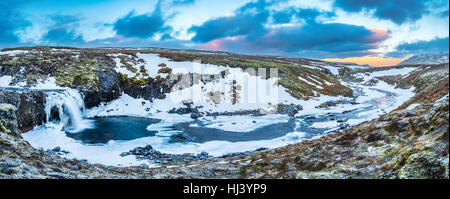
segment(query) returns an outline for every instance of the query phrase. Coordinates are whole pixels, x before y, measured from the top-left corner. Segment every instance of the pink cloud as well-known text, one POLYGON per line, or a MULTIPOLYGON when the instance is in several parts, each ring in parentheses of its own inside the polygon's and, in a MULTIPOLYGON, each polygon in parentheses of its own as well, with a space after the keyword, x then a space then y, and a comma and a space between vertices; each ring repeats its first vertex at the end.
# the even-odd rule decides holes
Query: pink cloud
POLYGON ((383 41, 391 37, 392 35, 392 33, 391 32, 387 30, 374 28, 373 28, 368 29, 372 32, 372 34, 365 38, 370 42, 378 42, 383 41))
POLYGON ((221 51, 226 50, 229 45, 232 45, 237 43, 243 40, 243 38, 241 37, 228 37, 226 38, 218 39, 202 44, 201 44, 196 47, 201 50, 202 50, 221 51))

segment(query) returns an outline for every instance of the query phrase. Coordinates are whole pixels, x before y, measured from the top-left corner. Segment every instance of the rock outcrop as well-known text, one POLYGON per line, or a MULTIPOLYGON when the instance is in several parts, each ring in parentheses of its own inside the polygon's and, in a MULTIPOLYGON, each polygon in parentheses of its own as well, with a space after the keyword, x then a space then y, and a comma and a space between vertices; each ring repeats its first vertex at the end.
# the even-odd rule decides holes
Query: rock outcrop
POLYGON ((93 88, 87 85, 80 85, 76 88, 83 94, 86 107, 91 108, 97 106, 102 102, 109 102, 121 96, 122 90, 122 80, 119 74, 113 70, 108 70, 104 71, 95 72, 99 80, 98 88, 93 88))
POLYGON ((4 133, 11 134, 16 136, 20 134, 20 132, 17 128, 17 120, 16 113, 15 113, 17 109, 14 105, 5 103, 0 103, 0 131, 4 133))
POLYGON ((29 131, 35 126, 41 125, 45 122, 46 118, 45 111, 45 94, 41 91, 29 91, 25 90, 21 91, 11 91, 0 89, 0 103, 5 103, 10 104, 16 107, 15 112, 16 117, 17 121, 17 127, 23 132, 29 131))
POLYGON ((124 93, 129 95, 135 98, 140 98, 151 101, 154 99, 163 99, 166 97, 166 93, 170 92, 174 82, 168 81, 164 78, 151 78, 143 79, 139 80, 131 79, 125 76, 122 76, 123 89, 124 93))

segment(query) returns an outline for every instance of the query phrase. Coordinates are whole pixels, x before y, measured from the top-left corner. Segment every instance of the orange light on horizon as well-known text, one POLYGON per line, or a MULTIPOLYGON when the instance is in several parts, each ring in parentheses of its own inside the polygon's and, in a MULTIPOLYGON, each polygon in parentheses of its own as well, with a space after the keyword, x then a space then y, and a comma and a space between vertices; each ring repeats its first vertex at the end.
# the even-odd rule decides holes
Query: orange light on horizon
POLYGON ((393 66, 398 64, 407 59, 407 57, 403 58, 390 58, 376 57, 372 57, 367 56, 363 57, 357 57, 339 58, 332 58, 322 59, 322 61, 333 62, 340 62, 355 63, 361 65, 367 64, 371 66, 393 66))

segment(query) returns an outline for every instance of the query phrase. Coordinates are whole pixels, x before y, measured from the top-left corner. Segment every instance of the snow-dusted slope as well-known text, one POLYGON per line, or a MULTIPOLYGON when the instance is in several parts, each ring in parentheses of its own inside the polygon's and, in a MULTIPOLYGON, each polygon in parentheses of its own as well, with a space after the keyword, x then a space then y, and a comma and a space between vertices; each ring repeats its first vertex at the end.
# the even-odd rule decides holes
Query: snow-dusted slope
POLYGON ((426 54, 416 55, 400 63, 399 65, 416 64, 436 64, 449 63, 449 53, 447 52, 441 52, 439 53, 434 53, 426 54))

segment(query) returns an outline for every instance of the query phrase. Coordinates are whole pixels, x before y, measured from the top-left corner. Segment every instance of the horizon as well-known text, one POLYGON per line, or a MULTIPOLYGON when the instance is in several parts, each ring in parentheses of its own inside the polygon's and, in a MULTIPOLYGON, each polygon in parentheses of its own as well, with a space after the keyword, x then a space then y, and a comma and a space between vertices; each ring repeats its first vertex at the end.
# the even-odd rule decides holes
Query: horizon
POLYGON ((444 0, 433 0, 358 2, 347 0, 298 1, 294 0, 273 1, 263 0, 230 1, 226 3, 210 2, 203 0, 155 0, 151 1, 133 0, 125 2, 116 0, 74 1, 59 2, 54 0, 45 0, 38 3, 27 0, 16 1, 6 0, 0 2, 0 45, 0 49, 31 46, 68 46, 80 48, 148 48, 143 46, 183 50, 198 50, 224 52, 247 55, 276 56, 312 59, 333 62, 349 62, 361 65, 380 66, 396 65, 414 55, 449 51, 449 19, 448 12, 449 2, 444 0))

